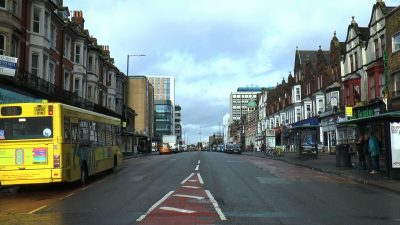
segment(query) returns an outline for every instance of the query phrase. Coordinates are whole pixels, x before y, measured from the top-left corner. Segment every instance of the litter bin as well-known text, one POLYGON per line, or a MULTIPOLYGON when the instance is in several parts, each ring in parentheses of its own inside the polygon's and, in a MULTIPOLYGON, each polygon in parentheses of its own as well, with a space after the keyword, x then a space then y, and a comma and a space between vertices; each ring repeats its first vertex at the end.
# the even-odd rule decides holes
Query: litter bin
POLYGON ((350 152, 351 148, 350 144, 341 144, 336 146, 336 167, 352 167, 351 158, 351 154, 350 152))

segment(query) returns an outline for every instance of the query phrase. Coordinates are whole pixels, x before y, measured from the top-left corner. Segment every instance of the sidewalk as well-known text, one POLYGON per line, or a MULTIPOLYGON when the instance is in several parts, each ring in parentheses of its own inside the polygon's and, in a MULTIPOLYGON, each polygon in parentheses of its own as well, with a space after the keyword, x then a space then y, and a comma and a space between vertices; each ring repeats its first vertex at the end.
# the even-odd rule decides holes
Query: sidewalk
MULTIPOLYGON (((339 176, 343 178, 370 185, 387 190, 388 191, 395 192, 400 194, 400 181, 396 180, 392 180, 386 177, 382 174, 371 174, 367 171, 360 171, 355 167, 336 167, 336 155, 332 155, 325 153, 319 153, 318 158, 306 157, 299 158, 297 153, 285 153, 280 157, 265 157, 263 152, 243 152, 242 154, 284 161, 291 164, 295 165, 309 168, 314 170, 331 174, 339 176)), ((352 157, 353 165, 358 163, 357 157, 352 157)))

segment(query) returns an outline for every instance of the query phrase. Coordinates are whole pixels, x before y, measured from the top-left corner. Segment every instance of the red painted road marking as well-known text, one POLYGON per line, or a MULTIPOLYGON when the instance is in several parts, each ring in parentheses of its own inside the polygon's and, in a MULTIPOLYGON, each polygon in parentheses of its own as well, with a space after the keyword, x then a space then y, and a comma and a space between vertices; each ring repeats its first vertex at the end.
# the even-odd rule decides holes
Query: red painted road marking
POLYGON ((182 186, 173 193, 158 202, 160 203, 152 207, 152 210, 149 210, 148 213, 138 219, 139 224, 149 224, 153 225, 164 224, 162 225, 175 224, 179 225, 182 224, 216 224, 218 221, 226 219, 214 198, 209 191, 204 189, 203 185, 204 183, 199 173, 197 173, 195 177, 193 173, 182 182, 182 186), (189 183, 190 181, 190 185, 186 185, 189 183))

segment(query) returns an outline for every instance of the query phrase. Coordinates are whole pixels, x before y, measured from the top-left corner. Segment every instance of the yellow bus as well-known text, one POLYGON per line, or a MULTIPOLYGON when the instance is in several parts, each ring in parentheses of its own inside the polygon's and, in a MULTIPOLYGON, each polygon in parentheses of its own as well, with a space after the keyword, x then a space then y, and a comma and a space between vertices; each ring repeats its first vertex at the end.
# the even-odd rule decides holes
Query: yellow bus
POLYGON ((60 103, 30 103, 4 104, 0 105, 0 185, 12 185, 80 181, 84 184, 89 176, 106 170, 113 169, 122 163, 122 154, 119 147, 120 143, 119 133, 120 127, 120 119, 60 103))

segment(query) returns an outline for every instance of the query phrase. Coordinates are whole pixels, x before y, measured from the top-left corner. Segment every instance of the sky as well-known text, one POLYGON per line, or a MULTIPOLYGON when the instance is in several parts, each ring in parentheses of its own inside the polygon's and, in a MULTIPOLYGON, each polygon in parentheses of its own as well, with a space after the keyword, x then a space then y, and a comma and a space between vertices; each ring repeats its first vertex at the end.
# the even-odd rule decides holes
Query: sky
MULTIPOLYGON (((82 10, 86 29, 98 40, 99 45, 109 45, 111 55, 120 71, 126 73, 128 54, 145 54, 145 57, 129 57, 129 75, 164 76, 174 76, 176 81, 175 102, 182 107, 181 114, 184 139, 190 143, 208 140, 208 136, 216 132, 222 131, 229 118, 229 103, 230 93, 236 91, 238 87, 254 86, 265 87, 272 87, 288 77, 289 72, 293 71, 296 46, 301 50, 318 50, 319 46, 324 50, 329 50, 329 44, 335 30, 339 41, 345 41, 348 26, 353 16, 360 27, 367 27, 371 16, 372 7, 376 0, 337 0, 333 1, 313 0, 164 0, 64 0, 64 5, 68 6, 70 11, 82 10)), ((400 6, 400 0, 385 0, 387 6, 400 6)))

